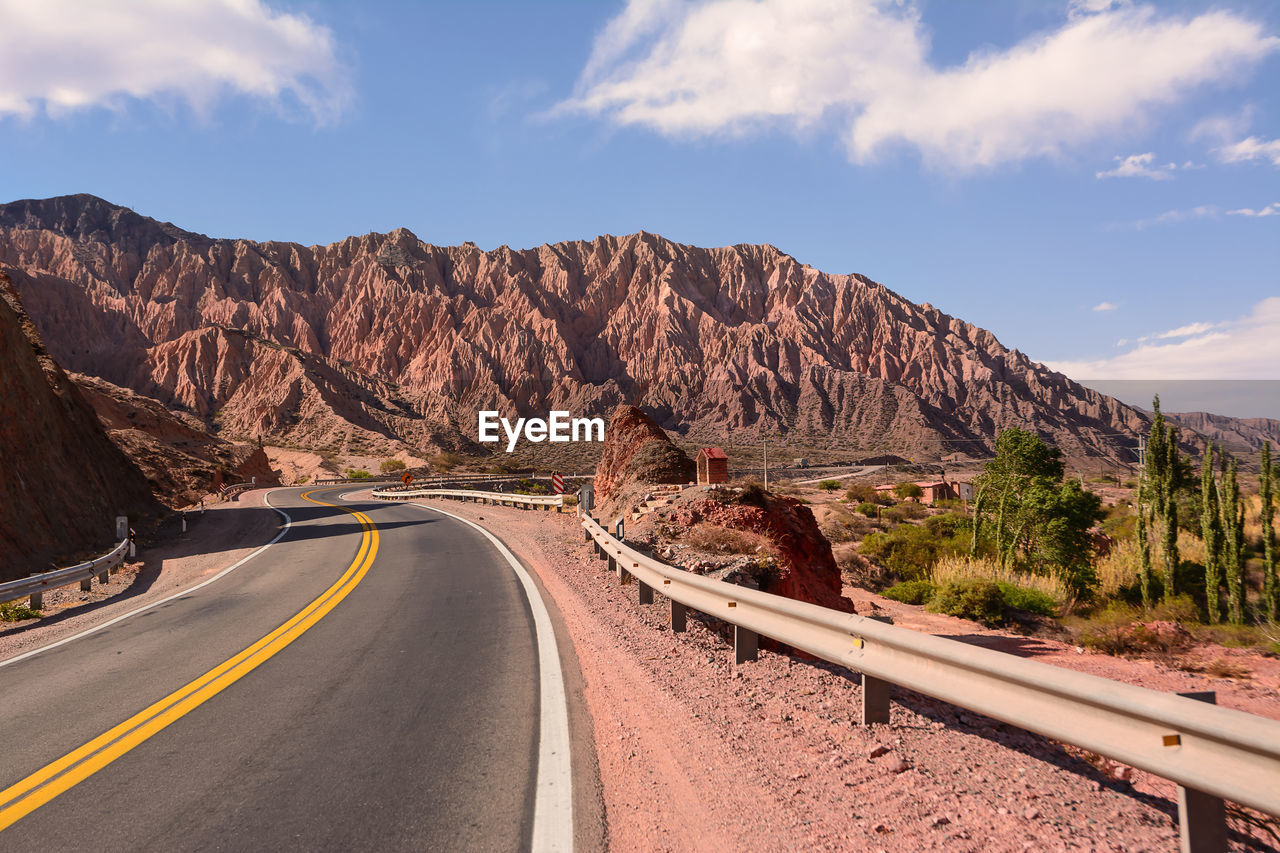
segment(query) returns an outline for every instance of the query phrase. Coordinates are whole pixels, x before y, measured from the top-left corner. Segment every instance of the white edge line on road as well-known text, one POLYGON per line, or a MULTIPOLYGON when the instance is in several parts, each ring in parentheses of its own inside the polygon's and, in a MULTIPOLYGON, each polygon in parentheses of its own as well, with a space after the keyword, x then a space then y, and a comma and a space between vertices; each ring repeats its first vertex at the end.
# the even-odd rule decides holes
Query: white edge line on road
POLYGON ((286 523, 272 540, 230 566, 211 577, 193 586, 186 588, 159 600, 135 609, 105 622, 59 640, 4 660, 0 661, 0 668, 10 665, 92 634, 166 603, 196 591, 220 579, 258 556, 281 539, 292 526, 293 520, 285 511, 271 504, 270 495, 276 490, 271 490, 264 498, 266 505, 284 517, 286 523))
POLYGON ((451 517, 479 531, 491 542, 506 559, 522 584, 533 615, 538 646, 540 681, 540 731, 531 850, 537 853, 572 850, 574 842, 572 775, 567 699, 557 642, 550 617, 540 593, 531 576, 506 545, 483 526, 445 510, 417 503, 409 503, 414 506, 451 517))

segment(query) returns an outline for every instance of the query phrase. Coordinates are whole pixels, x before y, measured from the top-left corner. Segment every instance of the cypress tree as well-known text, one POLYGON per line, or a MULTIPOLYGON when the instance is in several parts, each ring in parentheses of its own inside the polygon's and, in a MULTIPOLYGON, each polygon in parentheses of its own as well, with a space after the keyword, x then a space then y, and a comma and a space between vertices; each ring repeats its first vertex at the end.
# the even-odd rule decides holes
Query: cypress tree
POLYGON ((1216 484, 1213 472, 1215 449, 1211 443, 1207 448, 1202 462, 1201 479, 1201 522, 1202 536, 1205 546, 1205 560, 1204 564, 1207 613, 1210 624, 1220 622, 1220 561, 1219 551, 1221 536, 1221 524, 1216 496, 1216 484))
POLYGON ((1223 534, 1222 544, 1223 564, 1228 596, 1228 619, 1235 624, 1241 624, 1243 620, 1245 591, 1243 587, 1243 509, 1241 504, 1237 477, 1238 473, 1238 462, 1233 458, 1224 473, 1219 494, 1223 534))
POLYGON ((1136 499, 1137 518, 1136 537, 1139 553, 1139 577, 1143 606, 1144 610, 1149 610, 1151 602, 1150 597, 1151 565, 1150 551, 1147 528, 1147 512, 1144 502, 1146 488, 1140 472, 1140 479, 1136 499))
POLYGON ((1277 621, 1277 612, 1280 608, 1280 578, 1277 578, 1277 568, 1275 563, 1273 522, 1274 516, 1274 471, 1271 459, 1271 446, 1268 440, 1262 447, 1260 481, 1261 503, 1260 514, 1261 518, 1264 565, 1264 605, 1268 620, 1277 621))
POLYGON ((1152 519, 1159 544, 1163 585, 1163 598, 1167 601, 1176 595, 1176 571, 1179 561, 1177 542, 1177 493, 1182 487, 1182 473, 1183 463, 1178 450, 1178 434, 1176 428, 1166 426, 1157 394, 1153 401, 1154 416, 1147 451, 1146 467, 1151 490, 1152 519))

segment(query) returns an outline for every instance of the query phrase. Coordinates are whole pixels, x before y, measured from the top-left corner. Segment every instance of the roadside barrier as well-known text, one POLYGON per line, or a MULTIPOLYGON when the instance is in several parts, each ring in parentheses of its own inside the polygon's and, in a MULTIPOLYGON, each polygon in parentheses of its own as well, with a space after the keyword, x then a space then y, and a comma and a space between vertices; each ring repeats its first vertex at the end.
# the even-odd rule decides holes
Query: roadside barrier
POLYGON ((518 507, 523 509, 543 510, 563 512, 563 495, 547 496, 522 495, 468 490, 431 489, 421 488, 415 489, 402 487, 398 489, 373 490, 372 497, 384 500, 407 500, 418 497, 439 497, 497 505, 518 507))
POLYGON ((129 550, 130 540, 126 535, 109 553, 95 559, 69 567, 33 575, 29 577, 0 584, 0 603, 11 601, 30 596, 30 607, 35 610, 43 609, 42 592, 79 582, 82 590, 89 591, 93 577, 97 576, 100 583, 107 583, 110 570, 121 564, 129 550))
MULTIPOLYGON (((660 562, 625 545, 589 516, 582 516, 584 535, 623 583, 637 582, 640 604, 653 604, 655 590, 670 600, 672 631, 684 632, 689 609, 734 625, 734 661, 740 663, 755 659, 760 635, 861 673, 863 723, 888 723, 891 685, 901 686, 1178 782, 1183 838, 1221 838, 1225 850, 1225 820, 1219 797, 1280 816, 1280 722, 1231 709, 1081 673, 700 576, 660 562)), ((1207 849, 1217 845, 1192 842, 1186 849, 1207 849)))
POLYGON ((243 492, 254 489, 258 487, 255 482, 246 482, 225 486, 219 493, 219 500, 223 501, 235 499, 243 492))

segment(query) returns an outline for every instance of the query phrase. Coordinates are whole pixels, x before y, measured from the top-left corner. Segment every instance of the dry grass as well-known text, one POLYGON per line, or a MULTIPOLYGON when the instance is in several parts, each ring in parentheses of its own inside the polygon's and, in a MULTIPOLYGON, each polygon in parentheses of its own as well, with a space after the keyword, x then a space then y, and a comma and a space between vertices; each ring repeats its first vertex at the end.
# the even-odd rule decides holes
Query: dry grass
POLYGON ((1040 592, 1050 597, 1060 608, 1069 609, 1075 598, 1067 584, 1060 577, 1039 575, 1003 568, 990 558, 973 559, 965 556, 944 556, 935 564, 930 573, 931 580, 939 587, 951 581, 984 580, 999 583, 1006 583, 1040 592))
POLYGON ((689 529, 682 538, 685 543, 697 549, 717 554, 755 554, 762 548, 768 552, 768 538, 759 535, 730 529, 702 522, 689 529))
POLYGON ((1098 592, 1103 599, 1109 599, 1116 596, 1122 588, 1129 587, 1138 581, 1140 564, 1137 544, 1133 539, 1125 538, 1115 542, 1110 552, 1098 560, 1095 567, 1099 583, 1098 592))

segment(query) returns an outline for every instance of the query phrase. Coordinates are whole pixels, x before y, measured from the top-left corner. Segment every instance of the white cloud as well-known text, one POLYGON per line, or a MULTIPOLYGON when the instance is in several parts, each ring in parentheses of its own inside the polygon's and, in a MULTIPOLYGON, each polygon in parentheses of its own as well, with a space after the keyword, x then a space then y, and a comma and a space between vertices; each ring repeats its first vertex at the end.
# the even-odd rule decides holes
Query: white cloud
POLYGON ((1103 301, 1093 307, 1091 310, 1095 312, 1109 312, 1117 309, 1118 305, 1107 301, 1103 301))
POLYGON ((322 123, 336 117, 347 96, 347 81, 337 60, 332 32, 301 15, 274 11, 259 0, 131 0, 113 3, 86 3, 79 0, 0 0, 0 115, 31 117, 43 111, 54 116, 93 106, 120 107, 129 99, 178 99, 205 113, 219 97, 233 92, 280 104, 292 99, 322 123))
POLYGON ((1239 215, 1253 217, 1264 217, 1280 215, 1280 202, 1274 202, 1260 209, 1243 208, 1234 210, 1227 211, 1228 215, 1239 215))
POLYGON ((1205 333, 1214 329, 1230 325, 1229 321, 1215 323, 1199 322, 1189 324, 1167 331, 1145 335, 1137 339, 1139 343, 1145 343, 1154 340, 1168 340, 1188 337, 1205 333))
POLYGON ((1270 297, 1256 304, 1246 317, 1218 323, 1200 323, 1145 338, 1146 342, 1129 351, 1110 358, 1046 363, 1049 368, 1078 379, 1280 379, 1280 297, 1270 297), (1170 343, 1154 343, 1168 339, 1177 339, 1170 343))
POLYGON ((1280 166, 1280 139, 1270 140, 1265 140, 1255 136, 1251 136, 1234 143, 1218 148, 1216 152, 1221 160, 1226 163, 1247 162, 1257 160, 1269 160, 1273 165, 1280 166))
POLYGON ((1109 227, 1123 229, 1128 228, 1143 230, 1151 226, 1172 224, 1185 221, 1204 218, 1215 218, 1221 213, 1220 209, 1214 205, 1201 205, 1193 208, 1170 210, 1153 217, 1116 225, 1109 227))
POLYGON ((1107 171, 1100 171, 1096 173, 1096 178, 1100 179, 1112 177, 1143 177, 1155 180, 1167 180, 1173 177, 1172 172, 1178 168, 1173 162, 1163 166, 1157 165, 1153 168, 1154 153, 1149 152, 1142 154, 1137 154, 1122 158, 1118 156, 1114 159, 1119 162, 1119 166, 1107 171))
POLYGON ((633 0, 599 35, 573 94, 556 109, 604 116, 621 125, 644 125, 671 136, 745 132, 765 124, 805 129, 824 119, 839 121, 852 160, 868 163, 893 144, 912 146, 932 165, 969 169, 1059 153, 1072 146, 1140 122, 1153 107, 1178 101, 1200 84, 1233 81, 1280 45, 1256 22, 1224 10, 1188 18, 1158 15, 1153 6, 1085 0, 1073 3, 1061 28, 1031 36, 1007 50, 973 52, 963 65, 941 69, 929 63, 929 39, 916 7, 900 0, 853 3, 846 0, 708 0, 684 5, 664 0, 633 0))

